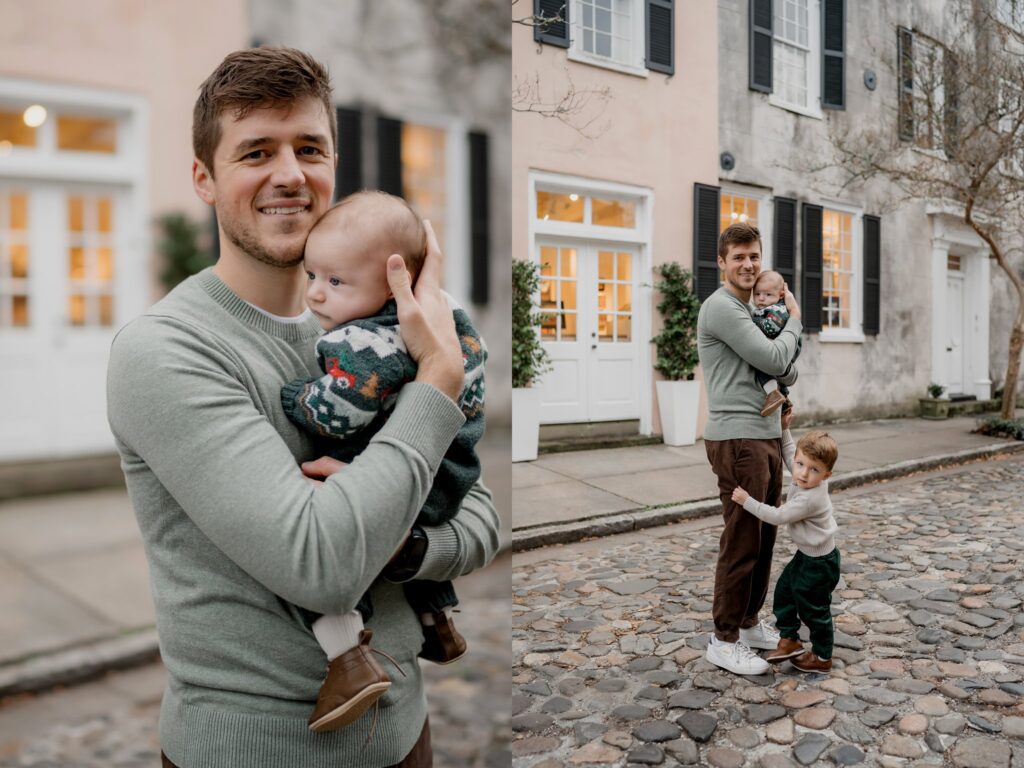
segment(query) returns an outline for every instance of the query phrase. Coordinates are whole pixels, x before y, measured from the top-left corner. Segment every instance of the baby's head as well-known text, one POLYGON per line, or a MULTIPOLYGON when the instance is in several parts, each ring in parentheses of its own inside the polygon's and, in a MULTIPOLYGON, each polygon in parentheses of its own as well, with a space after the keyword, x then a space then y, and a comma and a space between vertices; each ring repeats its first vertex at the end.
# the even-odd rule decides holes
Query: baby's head
POLYGON ((784 278, 780 273, 770 270, 759 273, 752 288, 752 297, 754 305, 759 308, 767 307, 777 303, 781 300, 784 283, 784 278))
POLYGON ((304 256, 304 267, 308 276, 307 303, 326 331, 351 320, 372 316, 391 296, 386 274, 386 261, 391 254, 400 254, 414 282, 425 259, 426 235, 421 219, 402 198, 378 191, 361 191, 348 196, 327 211, 315 224, 307 239, 304 256))
POLYGON ((798 487, 806 489, 815 488, 831 476, 833 468, 838 458, 838 447, 836 441, 825 431, 811 431, 802 436, 797 444, 793 468, 793 479, 798 487))

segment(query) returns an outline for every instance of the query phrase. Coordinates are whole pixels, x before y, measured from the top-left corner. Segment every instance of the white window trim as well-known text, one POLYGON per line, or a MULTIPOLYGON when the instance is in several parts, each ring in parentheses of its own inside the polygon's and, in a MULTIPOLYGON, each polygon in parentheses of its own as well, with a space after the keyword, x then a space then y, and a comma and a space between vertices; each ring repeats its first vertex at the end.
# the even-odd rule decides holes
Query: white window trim
MULTIPOLYGON (((863 328, 863 209, 846 204, 826 201, 822 203, 823 210, 829 210, 852 215, 852 252, 851 305, 850 328, 842 329, 825 328, 824 323, 818 335, 822 343, 864 343, 866 339, 863 328)), ((822 294, 824 294, 824 265, 822 265, 822 294)))
POLYGON ((529 260, 536 261, 538 238, 557 236, 633 244, 638 246, 638 279, 636 283, 634 320, 639 348, 640 383, 639 404, 640 435, 653 435, 653 370, 652 345, 639 340, 652 338, 653 295, 652 281, 643 279, 643 275, 652 275, 654 193, 652 189, 576 176, 564 175, 531 169, 528 174, 528 228, 529 260), (636 227, 632 230, 615 227, 608 227, 537 219, 536 211, 536 192, 540 191, 575 192, 591 195, 608 195, 637 202, 636 227))
POLYGON ((592 54, 582 49, 580 20, 581 14, 579 3, 574 0, 565 0, 571 3, 570 20, 570 45, 566 54, 570 60, 644 78, 650 75, 645 65, 646 45, 644 7, 642 0, 628 0, 631 4, 631 32, 634 45, 633 63, 629 64, 619 62, 592 54))
POLYGON ((773 268, 773 253, 772 249, 773 241, 774 203, 772 191, 762 188, 750 187, 730 182, 719 181, 720 194, 726 194, 754 199, 758 201, 759 221, 758 228, 761 234, 762 242, 762 271, 773 268))
MULTIPOLYGON (((769 103, 780 108, 804 116, 822 120, 824 116, 821 106, 821 65, 822 53, 820 0, 808 0, 808 45, 810 49, 808 56, 807 81, 807 89, 809 106, 803 106, 787 102, 779 96, 774 86, 769 96, 769 103)), ((775 72, 774 50, 775 38, 773 33, 772 45, 773 73, 775 72)))
POLYGON ((446 207, 444 224, 447 239, 444 245, 445 264, 444 287, 463 307, 470 306, 471 256, 471 235, 468 211, 470 190, 465 180, 469 178, 468 124, 459 119, 433 113, 410 111, 398 113, 395 118, 403 122, 445 131, 445 168, 446 178, 445 191, 446 207))

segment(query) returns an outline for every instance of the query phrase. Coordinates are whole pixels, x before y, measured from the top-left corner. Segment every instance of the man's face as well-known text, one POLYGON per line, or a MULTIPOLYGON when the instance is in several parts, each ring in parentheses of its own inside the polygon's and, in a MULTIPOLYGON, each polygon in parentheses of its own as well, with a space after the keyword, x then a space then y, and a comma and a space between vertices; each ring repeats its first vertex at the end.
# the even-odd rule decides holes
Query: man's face
POLYGON ((730 289, 733 293, 748 296, 761 269, 761 249, 758 241, 747 243, 730 245, 725 257, 718 257, 718 264, 724 273, 726 287, 730 289))
POLYGON ((306 98, 287 106, 255 109, 239 121, 228 112, 220 116, 222 136, 214 154, 214 178, 205 173, 200 163, 194 169, 194 181, 201 198, 215 205, 218 219, 230 246, 259 262, 282 268, 294 267, 301 261, 306 238, 313 224, 330 205, 333 193, 335 163, 329 121, 322 104, 314 98, 306 98))

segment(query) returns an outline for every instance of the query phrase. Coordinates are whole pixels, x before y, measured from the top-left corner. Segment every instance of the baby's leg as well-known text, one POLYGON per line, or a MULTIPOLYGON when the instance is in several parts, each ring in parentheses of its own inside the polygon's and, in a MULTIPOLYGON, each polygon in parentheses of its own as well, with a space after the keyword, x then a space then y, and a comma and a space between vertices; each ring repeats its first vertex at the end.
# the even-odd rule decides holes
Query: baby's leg
POLYGON ((407 601, 420 618, 424 633, 424 644, 420 654, 421 658, 441 664, 447 664, 461 657, 466 652, 466 642, 456 628, 452 620, 452 609, 459 603, 451 582, 413 581, 404 583, 407 601))
POLYGON ((343 653, 356 647, 359 643, 359 636, 364 627, 363 616, 357 611, 353 610, 342 614, 328 615, 322 616, 313 623, 312 630, 318 642, 327 655, 328 660, 332 661, 343 653))
POLYGON ((770 393, 780 388, 775 378, 759 370, 755 370, 755 378, 759 386, 763 388, 766 393, 770 393))

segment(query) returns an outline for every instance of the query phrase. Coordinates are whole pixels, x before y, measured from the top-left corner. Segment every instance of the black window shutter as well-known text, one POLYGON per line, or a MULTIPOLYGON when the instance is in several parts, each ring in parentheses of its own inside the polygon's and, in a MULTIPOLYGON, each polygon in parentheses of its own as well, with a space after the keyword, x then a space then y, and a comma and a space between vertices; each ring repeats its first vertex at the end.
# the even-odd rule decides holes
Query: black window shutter
POLYGON ((796 268, 797 201, 793 199, 776 197, 774 201, 773 254, 773 269, 781 274, 786 281, 787 285, 796 291, 796 268))
POLYGON ((362 114, 360 110, 347 108, 336 109, 338 132, 338 161, 335 173, 335 201, 363 189, 362 158, 363 153, 362 138, 362 114))
POLYGON ((823 0, 822 9, 823 20, 822 77, 822 107, 828 109, 845 109, 845 0, 823 0))
POLYGON ((876 336, 880 331, 880 217, 865 215, 863 219, 864 223, 864 248, 863 253, 864 275, 863 324, 863 333, 876 336))
POLYGON ((565 48, 569 48, 569 4, 572 0, 534 0, 534 16, 533 20, 535 41, 565 48))
POLYGON ((489 299, 489 265, 490 259, 489 208, 489 151, 488 136, 484 133, 470 132, 468 136, 469 146, 469 172, 471 278, 470 297, 473 304, 486 305, 489 299))
POLYGON ((377 189, 399 196, 403 196, 401 150, 401 121, 390 118, 379 116, 377 120, 377 189))
POLYGON ((719 276, 720 272, 717 262, 717 254, 720 220, 720 187, 705 185, 697 183, 694 187, 694 261, 695 289, 698 297, 702 302, 718 289, 720 283, 719 276))
POLYGON ((913 59, 913 34, 908 28, 898 27, 898 85, 899 89, 898 98, 898 135, 901 140, 912 141, 915 135, 913 92, 914 88, 913 59))
POLYGON ((750 22, 749 66, 749 89, 771 93, 773 86, 773 9, 772 0, 750 0, 749 6, 750 22))
POLYGON ((646 0, 646 44, 647 48, 646 67, 651 70, 668 74, 674 74, 674 25, 673 0, 646 0))
POLYGON ((802 233, 802 271, 801 303, 803 329, 809 331, 820 331, 822 326, 822 227, 823 207, 804 203, 802 207, 803 228, 802 233))

